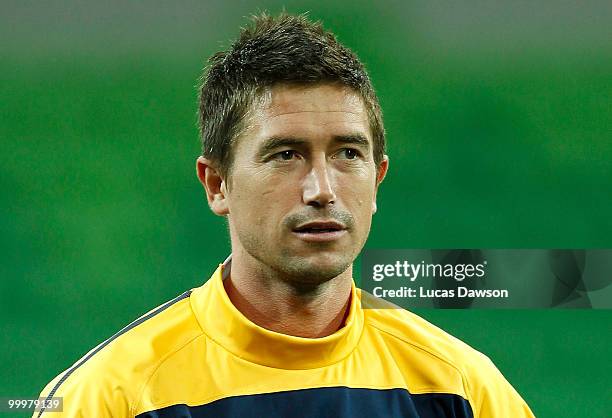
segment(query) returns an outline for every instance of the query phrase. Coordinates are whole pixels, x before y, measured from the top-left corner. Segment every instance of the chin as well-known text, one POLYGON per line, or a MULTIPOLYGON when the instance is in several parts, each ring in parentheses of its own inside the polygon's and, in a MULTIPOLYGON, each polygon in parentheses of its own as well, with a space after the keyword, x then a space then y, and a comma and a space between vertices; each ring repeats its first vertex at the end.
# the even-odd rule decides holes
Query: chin
POLYGON ((353 260, 344 255, 317 255, 306 257, 291 257, 284 262, 282 268, 283 273, 287 276, 289 281, 307 284, 322 284, 338 276, 346 271, 352 264, 353 260))

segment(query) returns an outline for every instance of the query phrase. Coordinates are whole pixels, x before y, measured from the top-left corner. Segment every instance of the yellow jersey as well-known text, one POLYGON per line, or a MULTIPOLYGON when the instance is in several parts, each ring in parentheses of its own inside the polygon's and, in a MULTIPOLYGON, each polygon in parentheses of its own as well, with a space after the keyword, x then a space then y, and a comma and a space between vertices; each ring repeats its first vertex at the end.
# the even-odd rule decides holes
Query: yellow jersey
POLYGON ((63 412, 36 411, 33 418, 72 417, 199 417, 332 417, 336 418, 387 417, 450 417, 513 418, 534 417, 530 409, 487 357, 409 311, 392 307, 352 285, 350 306, 344 326, 331 335, 321 338, 302 338, 274 332, 255 325, 233 306, 223 287, 223 265, 221 265, 203 286, 188 291, 144 315, 93 349, 48 384, 41 393, 41 397, 63 397, 63 412))

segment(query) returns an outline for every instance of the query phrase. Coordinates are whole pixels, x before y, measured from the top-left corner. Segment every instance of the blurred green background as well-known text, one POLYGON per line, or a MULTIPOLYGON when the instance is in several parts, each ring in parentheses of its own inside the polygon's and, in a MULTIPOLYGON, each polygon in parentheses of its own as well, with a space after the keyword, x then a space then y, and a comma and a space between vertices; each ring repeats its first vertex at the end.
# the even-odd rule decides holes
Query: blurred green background
MULTIPOLYGON (((1 145, 0 193, 0 396, 35 397, 45 384, 94 346, 143 313, 187 289, 199 286, 228 254, 229 244, 223 220, 211 215, 194 171, 199 150, 196 123, 196 82, 207 57, 233 40, 246 16, 259 10, 309 12, 358 53, 369 69, 384 110, 392 166, 382 189, 368 247, 376 248, 612 248, 612 107, 610 103, 612 75, 612 7, 609 2, 449 2, 253 2, 99 2, 87 1, 39 2, 0 2, 0 134, 1 145)), ((540 417, 612 417, 611 311, 497 311, 419 311, 421 315, 489 355, 540 417)))

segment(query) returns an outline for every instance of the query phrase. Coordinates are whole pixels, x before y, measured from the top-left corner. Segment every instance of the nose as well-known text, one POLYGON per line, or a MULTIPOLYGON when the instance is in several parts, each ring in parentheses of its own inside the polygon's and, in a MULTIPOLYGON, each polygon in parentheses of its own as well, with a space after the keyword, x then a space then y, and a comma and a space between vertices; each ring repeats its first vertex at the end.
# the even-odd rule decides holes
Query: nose
POLYGON ((335 203, 336 197, 334 189, 328 168, 326 158, 322 158, 314 161, 310 170, 304 179, 303 190, 303 202, 307 205, 317 207, 323 207, 335 203))

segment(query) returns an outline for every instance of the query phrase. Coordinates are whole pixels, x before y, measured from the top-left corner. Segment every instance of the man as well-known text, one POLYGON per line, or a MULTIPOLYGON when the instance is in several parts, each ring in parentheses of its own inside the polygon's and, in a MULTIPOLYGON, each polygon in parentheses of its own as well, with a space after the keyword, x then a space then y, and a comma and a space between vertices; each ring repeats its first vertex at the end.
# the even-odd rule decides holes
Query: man
MULTIPOLYGON (((369 78, 358 58, 318 24, 309 22, 305 17, 283 14, 274 18, 264 15, 255 18, 229 50, 215 54, 201 83, 200 118, 203 154, 197 161, 197 172, 213 213, 227 218, 233 255, 216 270, 209 281, 150 312, 98 346, 54 380, 41 392, 44 397, 63 397, 64 417, 82 417, 532 417, 529 408, 486 357, 413 314, 399 309, 368 309, 379 302, 355 287, 352 277, 352 264, 365 243, 376 208, 376 194, 388 168, 381 112, 369 78)), ((52 415, 46 411, 33 416, 52 415)))

